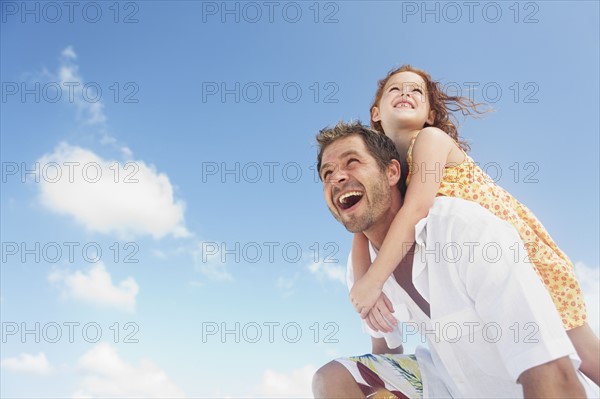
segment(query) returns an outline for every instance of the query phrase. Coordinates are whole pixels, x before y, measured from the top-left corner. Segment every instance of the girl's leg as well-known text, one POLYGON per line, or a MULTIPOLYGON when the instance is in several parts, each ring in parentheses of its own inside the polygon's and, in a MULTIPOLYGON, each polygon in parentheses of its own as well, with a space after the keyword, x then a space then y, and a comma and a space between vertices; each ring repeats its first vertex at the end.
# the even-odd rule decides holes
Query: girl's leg
POLYGON ((587 323, 582 326, 566 331, 573 344, 578 354, 582 361, 580 370, 597 385, 600 386, 600 341, 588 324, 587 323))

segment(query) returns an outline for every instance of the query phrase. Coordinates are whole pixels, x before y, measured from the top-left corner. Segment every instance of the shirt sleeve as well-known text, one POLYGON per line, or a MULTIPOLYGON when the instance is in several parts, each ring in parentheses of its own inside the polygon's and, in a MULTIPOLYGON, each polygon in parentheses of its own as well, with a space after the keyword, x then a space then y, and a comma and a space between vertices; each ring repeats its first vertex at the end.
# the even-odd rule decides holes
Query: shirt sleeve
POLYGON ((500 355, 514 381, 526 370, 565 356, 570 356, 577 370, 580 361, 572 344, 566 333, 552 299, 527 256, 525 247, 516 229, 511 225, 478 206, 479 210, 463 227, 467 232, 465 240, 479 243, 471 258, 460 264, 459 273, 467 291, 474 303, 476 311, 485 323, 496 323, 501 334, 497 342, 500 355))

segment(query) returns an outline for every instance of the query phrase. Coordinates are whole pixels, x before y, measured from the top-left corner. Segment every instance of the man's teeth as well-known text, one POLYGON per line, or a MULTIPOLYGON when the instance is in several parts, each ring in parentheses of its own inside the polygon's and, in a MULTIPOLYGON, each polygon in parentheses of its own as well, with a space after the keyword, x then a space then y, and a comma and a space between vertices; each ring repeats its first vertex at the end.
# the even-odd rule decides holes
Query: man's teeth
POLYGON ((345 204, 348 198, 352 196, 361 196, 363 195, 362 192, 354 191, 343 194, 343 195, 340 196, 339 201, 341 204, 345 204))

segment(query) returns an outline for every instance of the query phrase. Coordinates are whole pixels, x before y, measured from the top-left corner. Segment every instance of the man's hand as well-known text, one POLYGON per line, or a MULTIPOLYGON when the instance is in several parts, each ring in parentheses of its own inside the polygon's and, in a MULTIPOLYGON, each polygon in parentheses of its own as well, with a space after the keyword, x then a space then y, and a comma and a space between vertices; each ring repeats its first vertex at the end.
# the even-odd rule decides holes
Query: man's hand
POLYGON ((369 312, 376 302, 382 291, 382 286, 376 283, 376 281, 371 278, 368 271, 363 277, 356 281, 351 290, 349 296, 352 303, 356 311, 360 314, 363 319, 367 316, 369 312))
POLYGON ((397 321, 392 314, 394 310, 393 306, 385 294, 381 293, 374 306, 370 311, 365 320, 370 328, 375 331, 388 332, 392 332, 393 328, 389 326, 392 325, 397 326, 397 321))

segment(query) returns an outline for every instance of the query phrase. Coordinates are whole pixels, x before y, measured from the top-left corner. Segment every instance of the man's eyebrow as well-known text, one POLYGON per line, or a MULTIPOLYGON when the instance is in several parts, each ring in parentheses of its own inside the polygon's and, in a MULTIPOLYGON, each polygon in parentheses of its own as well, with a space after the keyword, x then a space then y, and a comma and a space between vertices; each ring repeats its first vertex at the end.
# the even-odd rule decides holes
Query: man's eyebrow
POLYGON ((345 152, 340 155, 340 158, 344 158, 350 155, 359 155, 359 154, 356 150, 352 149, 345 152))
POLYGON ((322 164, 320 169, 319 171, 320 175, 324 169, 328 167, 333 163, 330 162, 328 163, 322 164))
MULTIPOLYGON (((345 158, 351 155, 355 155, 358 156, 359 154, 356 150, 350 149, 352 150, 348 150, 341 154, 339 157, 341 159, 345 158)), ((332 164, 331 162, 321 165, 319 172, 320 173, 322 173, 323 169, 324 169, 332 164)))

